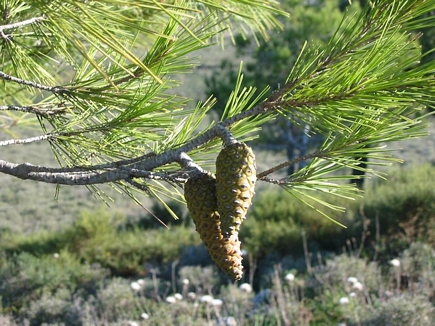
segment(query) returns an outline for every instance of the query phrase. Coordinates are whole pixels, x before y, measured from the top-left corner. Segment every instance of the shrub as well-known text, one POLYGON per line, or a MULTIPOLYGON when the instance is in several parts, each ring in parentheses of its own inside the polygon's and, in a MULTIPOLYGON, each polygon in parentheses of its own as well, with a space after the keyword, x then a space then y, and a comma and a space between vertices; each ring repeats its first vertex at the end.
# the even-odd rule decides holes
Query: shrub
POLYGON ((111 233, 101 234, 82 243, 77 253, 87 261, 100 263, 101 265, 110 269, 114 275, 130 276, 140 274, 144 272, 143 264, 147 262, 157 264, 167 264, 177 259, 181 254, 184 246, 200 244, 200 241, 192 228, 180 227, 169 230, 165 229, 155 230, 140 230, 136 229, 128 232, 117 232, 112 235, 111 233))
POLYGON ((404 293, 403 295, 395 296, 386 301, 380 302, 370 314, 360 315, 361 320, 359 321, 351 320, 351 325, 378 326, 400 326, 404 325, 415 326, 428 326, 432 325, 435 318, 434 308, 428 300, 421 296, 412 296, 404 293))
POLYGON ((376 262, 370 262, 364 259, 345 254, 344 254, 327 259, 324 265, 320 265, 314 268, 313 275, 309 282, 309 286, 313 288, 328 288, 341 289, 348 292, 352 291, 352 282, 347 281, 349 277, 355 277, 363 286, 365 291, 372 291, 376 292, 381 289, 382 279, 381 269, 376 262))
POLYGON ((65 251, 60 253, 58 258, 51 256, 53 255, 37 257, 27 253, 21 253, 9 258, 1 264, 0 273, 0 293, 2 293, 2 303, 4 311, 15 311, 26 305, 29 301, 38 300, 44 295, 54 294, 59 289, 64 288, 74 292, 79 288, 86 288, 91 284, 96 282, 107 276, 107 272, 95 265, 93 266, 81 263, 76 257, 65 251))
POLYGON ((56 324, 66 323, 67 325, 76 326, 82 325, 79 307, 71 305, 72 297, 71 292, 63 286, 52 293, 44 292, 38 300, 30 301, 27 306, 23 307, 20 311, 21 318, 24 317, 29 320, 29 324, 37 326, 45 323, 56 324))
POLYGON ((199 294, 206 293, 211 293, 212 290, 219 287, 219 279, 217 269, 215 266, 199 267, 201 266, 184 266, 179 271, 179 276, 181 280, 185 279, 189 280, 189 288, 199 294))
POLYGON ((381 235, 388 236, 389 240, 396 240, 391 246, 397 245, 397 241, 401 241, 408 245, 412 242, 418 240, 426 241, 431 244, 435 244, 435 188, 432 186, 435 181, 435 168, 429 165, 421 165, 406 170, 402 169, 395 170, 389 175, 388 180, 384 181, 379 180, 371 189, 368 189, 364 199, 364 210, 366 215, 371 221, 371 231, 374 236, 378 230, 381 235), (376 230, 375 217, 378 216, 380 229, 376 230))
POLYGON ((166 264, 178 258, 181 254, 185 246, 201 244, 199 237, 191 226, 184 226, 174 227, 170 230, 164 228, 147 230, 142 230, 137 228, 129 229, 119 228, 121 218, 115 219, 108 212, 101 210, 83 212, 76 222, 62 232, 44 232, 36 233, 31 236, 21 236, 13 234, 7 234, 1 243, 9 255, 21 252, 27 252, 37 256, 53 254, 62 250, 66 250, 74 255, 80 260, 90 263, 98 263, 105 268, 109 268, 114 275, 130 276, 143 273, 143 263, 148 262, 159 264, 166 264))
MULTIPOLYGON (((307 236, 307 241, 311 249, 339 250, 353 234, 348 230, 334 223, 300 201, 292 197, 284 191, 262 191, 255 198, 253 206, 241 230, 241 239, 245 249, 257 258, 269 253, 275 252, 281 255, 299 255, 303 254, 302 237, 304 231, 307 236)), ((320 194, 320 198, 339 206, 352 205, 345 213, 324 209, 331 217, 346 225, 351 225, 354 220, 354 212, 353 207, 357 207, 357 203, 334 197, 323 198, 320 194)))
POLYGON ((113 278, 104 282, 104 283, 99 290, 94 303, 96 312, 99 317, 110 322, 115 322, 121 320, 128 320, 133 316, 138 315, 137 298, 136 299, 134 293, 130 286, 128 280, 120 278, 113 278))

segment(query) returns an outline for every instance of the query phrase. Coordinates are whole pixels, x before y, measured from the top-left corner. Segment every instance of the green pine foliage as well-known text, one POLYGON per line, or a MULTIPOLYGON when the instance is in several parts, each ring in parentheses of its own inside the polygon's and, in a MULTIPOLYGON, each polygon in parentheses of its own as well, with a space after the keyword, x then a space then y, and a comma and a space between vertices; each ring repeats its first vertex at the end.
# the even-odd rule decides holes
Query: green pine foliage
MULTIPOLYGON (((291 14, 281 20, 283 24, 283 30, 271 31, 269 40, 261 40, 259 46, 249 38, 245 38, 242 36, 236 37, 236 49, 237 59, 246 61, 243 71, 246 85, 254 86, 258 89, 263 89, 268 86, 275 90, 285 83, 288 76, 289 68, 294 65, 306 41, 314 46, 325 46, 342 20, 344 14, 340 12, 336 0, 309 2, 301 0, 286 0, 281 3, 282 8, 291 14)), ((218 103, 214 106, 214 110, 222 111, 228 97, 237 78, 237 68, 231 59, 224 59, 220 64, 220 69, 206 79, 207 92, 213 94, 218 99, 218 103)), ((348 9, 353 13, 362 9, 357 5, 353 5, 348 9)))
MULTIPOLYGON (((208 167, 220 149, 219 130, 226 128, 241 141, 257 138, 260 127, 280 117, 296 125, 310 126, 305 131, 312 137, 320 136, 325 141, 308 155, 259 172, 259 181, 279 184, 295 197, 307 203, 321 192, 350 198, 355 196, 355 188, 344 183, 355 176, 337 172, 350 168, 376 174, 377 166, 396 162, 386 146, 390 142, 426 135, 422 116, 434 101, 433 60, 420 64, 425 56, 419 45, 419 32, 434 25, 434 3, 421 0, 367 2, 366 7, 350 6, 344 15, 329 1, 320 1, 315 6, 294 1, 284 2, 281 9, 278 2, 248 1, 108 1, 90 2, 33 0, 25 3, 5 0, 0 3, 2 37, 0 41, 2 92, 0 97, 5 128, 38 123, 42 134, 34 139, 8 140, 1 145, 47 141, 62 169, 1 163, 2 172, 46 182, 87 185, 96 195, 111 200, 98 186, 105 182, 140 203, 137 193, 145 194, 166 204, 168 199, 184 202, 180 188, 187 177, 179 166, 181 151, 189 154, 193 160, 208 167), (269 70, 281 74, 275 85, 244 87, 243 76, 240 72, 231 93, 224 101, 225 108, 221 118, 210 122, 208 113, 217 102, 212 98, 198 104, 178 95, 179 75, 189 73, 199 63, 193 56, 200 50, 221 38, 224 30, 241 31, 245 38, 269 39, 271 28, 295 28, 294 35, 303 36, 310 43, 289 44, 297 39, 284 33, 285 40, 273 53, 285 67, 269 70), (272 173, 302 161, 306 163, 303 168, 281 180, 269 179, 272 173), (314 38, 308 39, 329 26, 315 23, 328 11, 332 28, 314 38), (369 168, 359 164, 361 160, 370 160, 369 168), (266 98, 269 88, 276 91, 266 98)), ((333 207, 326 201, 318 200, 316 206, 333 207)))

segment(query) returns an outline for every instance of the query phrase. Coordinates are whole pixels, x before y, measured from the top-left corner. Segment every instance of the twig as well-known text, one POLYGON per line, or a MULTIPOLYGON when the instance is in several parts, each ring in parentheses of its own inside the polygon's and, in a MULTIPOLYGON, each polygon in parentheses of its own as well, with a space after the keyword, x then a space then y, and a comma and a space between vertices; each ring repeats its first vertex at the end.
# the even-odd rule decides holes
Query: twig
POLYGON ((0 37, 6 42, 12 41, 10 40, 12 39, 11 35, 5 34, 1 29, 0 32, 0 37))
POLYGON ((0 72, 0 78, 20 84, 47 91, 57 94, 61 94, 67 91, 67 89, 63 87, 59 86, 49 86, 25 80, 12 76, 9 75, 1 71, 0 72))
POLYGON ((284 162, 276 166, 264 171, 257 174, 257 179, 261 180, 268 175, 284 168, 303 161, 314 158, 320 158, 325 156, 325 152, 321 151, 305 155, 294 159, 289 161, 284 162))
POLYGON ((145 185, 135 181, 132 179, 126 179, 125 181, 133 186, 138 189, 144 192, 148 195, 150 195, 149 187, 145 185))
POLYGON ((219 134, 225 145, 226 146, 232 145, 238 143, 237 139, 234 138, 234 137, 229 130, 221 125, 218 124, 217 126, 218 130, 217 130, 219 134))
POLYGON ((204 170, 192 160, 190 156, 186 153, 182 152, 179 157, 176 161, 182 168, 183 169, 189 171, 191 175, 204 173, 204 170))
POLYGON ((12 40, 12 36, 9 34, 4 33, 5 30, 17 28, 25 26, 30 24, 37 23, 40 21, 45 19, 44 15, 39 17, 36 17, 28 19, 23 21, 0 26, 0 37, 4 39, 7 42, 12 40))
POLYGON ((123 170, 128 172, 132 175, 136 177, 145 178, 152 180, 163 180, 169 182, 178 184, 186 182, 189 175, 188 173, 182 172, 168 173, 170 172, 158 172, 146 171, 128 167, 120 167, 120 170, 123 170))
POLYGON ((21 106, 11 105, 8 105, 4 106, 0 106, 0 111, 16 111, 30 113, 37 114, 35 115, 47 116, 64 113, 65 112, 65 108, 53 109, 41 109, 34 106, 21 106))
MULTIPOLYGON (((101 170, 93 167, 63 168, 50 168, 32 165, 28 163, 16 164, 0 160, 0 172, 15 176, 21 179, 25 179, 55 184, 74 185, 84 185, 101 184, 125 180, 129 180, 133 178, 150 178, 159 179, 154 172, 135 169, 122 168, 101 170)), ((159 178, 162 179, 172 179, 169 177, 167 178, 159 178)))
POLYGON ((279 185, 282 186, 287 185, 292 182, 291 181, 284 179, 278 179, 270 178, 265 176, 260 179, 256 178, 259 180, 273 184, 279 185))
POLYGON ((305 260, 307 271, 308 274, 311 275, 313 274, 313 270, 311 264, 311 255, 309 252, 307 242, 306 233, 304 229, 303 229, 301 233, 302 240, 303 244, 303 248, 305 259, 305 260))
POLYGON ((5 30, 17 28, 32 24, 33 24, 46 19, 46 17, 44 16, 38 16, 40 17, 35 17, 19 22, 9 24, 5 25, 0 25, 0 32, 2 32, 5 30))
POLYGON ((38 136, 22 139, 13 139, 2 141, 0 141, 0 146, 15 145, 22 144, 26 144, 34 142, 46 140, 54 138, 55 137, 51 134, 49 134, 45 135, 38 136))
POLYGON ((64 132, 54 133, 50 133, 43 135, 28 138, 22 139, 13 139, 2 141, 0 141, 0 146, 15 145, 26 144, 39 141, 46 140, 53 140, 57 138, 57 137, 66 136, 78 135, 84 132, 85 131, 75 130, 76 131, 64 132))

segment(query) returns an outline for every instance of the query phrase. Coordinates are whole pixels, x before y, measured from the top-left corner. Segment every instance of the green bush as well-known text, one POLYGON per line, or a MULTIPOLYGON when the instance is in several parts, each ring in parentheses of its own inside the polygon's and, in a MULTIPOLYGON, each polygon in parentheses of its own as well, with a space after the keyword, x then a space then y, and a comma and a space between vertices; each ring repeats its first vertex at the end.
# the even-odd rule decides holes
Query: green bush
POLYGON ((73 255, 63 250, 58 256, 49 255, 38 257, 28 253, 24 253, 17 254, 2 261, 0 265, 0 293, 2 293, 2 302, 3 310, 6 311, 19 309, 31 301, 40 299, 43 294, 52 294, 62 287, 71 291, 75 291, 80 288, 87 288, 107 276, 107 271, 95 265, 84 264, 73 255))
POLYGON ((302 240, 302 233, 305 232, 309 250, 341 252, 343 248, 354 250, 364 241, 365 254, 373 254, 373 250, 386 256, 394 255, 408 247, 411 242, 421 240, 435 245, 435 189, 432 185, 435 181, 435 168, 429 165, 425 165, 407 169, 393 170, 386 181, 376 180, 363 197, 354 201, 320 194, 319 198, 338 206, 347 207, 344 213, 321 208, 326 213, 349 228, 343 228, 337 225, 282 190, 266 191, 259 191, 255 198, 254 203, 241 230, 241 237, 244 248, 255 257, 261 257, 274 253, 281 256, 290 255, 301 255, 303 251, 302 240))
POLYGON ((93 211, 89 210, 82 211, 77 219, 72 226, 68 226, 61 231, 40 231, 29 234, 24 234, 8 232, 3 232, 0 242, 0 246, 10 254, 13 253, 27 252, 37 256, 38 255, 52 254, 57 253, 66 247, 73 252, 78 252, 83 243, 91 239, 108 236, 115 236, 116 226, 120 224, 122 217, 118 214, 112 215, 108 209, 100 208, 93 211))
POLYGON ((361 314, 359 320, 355 320, 354 315, 350 318, 350 325, 377 326, 400 326, 404 325, 415 326, 432 326, 435 319, 435 315, 433 306, 425 297, 417 295, 415 296, 407 294, 402 295, 392 297, 384 301, 376 301, 374 308, 370 312, 366 310, 365 314, 361 314))
POLYGON ((167 264, 178 258, 181 254, 184 246, 195 245, 199 244, 200 240, 191 228, 182 227, 178 227, 173 229, 149 230, 145 231, 136 229, 130 232, 118 232, 113 236, 97 237, 90 239, 80 248, 80 256, 88 261, 95 262, 99 262, 102 266, 110 268, 115 275, 120 275, 129 276, 143 273, 143 264, 147 262, 158 264, 167 264))
POLYGON ((100 210, 94 211, 84 211, 73 225, 60 232, 39 232, 29 236, 22 236, 10 233, 4 235, 2 239, 2 246, 9 255, 16 253, 25 252, 37 256, 52 254, 65 250, 75 255, 79 260, 91 263, 98 263, 102 266, 111 270, 114 275, 130 276, 143 273, 143 263, 148 262, 159 264, 168 263, 178 258, 185 246, 200 244, 200 240, 193 227, 189 226, 174 227, 169 230, 165 228, 145 230, 137 228, 129 229, 119 228, 120 222, 112 217, 107 210, 100 210))
POLYGON ((383 280, 381 270, 376 262, 371 262, 361 258, 350 256, 346 254, 335 256, 326 260, 325 264, 320 265, 314 268, 313 274, 308 281, 308 287, 316 293, 329 288, 335 291, 341 291, 344 293, 352 291, 352 284, 348 280, 349 277, 355 277, 363 286, 364 291, 371 292, 376 292, 380 289, 383 280))
POLYGON ((134 293, 130 287, 128 280, 120 278, 112 278, 111 280, 107 280, 103 286, 99 290, 96 297, 95 304, 97 316, 105 319, 111 322, 115 322, 124 319, 128 320, 133 315, 138 315, 137 299, 134 294, 134 293))
POLYGON ((393 170, 389 175, 386 181, 380 180, 374 184, 374 186, 368 189, 364 197, 364 212, 370 223, 371 242, 380 240, 375 238, 375 234, 381 234, 383 242, 383 250, 395 254, 407 247, 411 243, 415 241, 423 241, 433 245, 435 242, 435 189, 433 185, 435 182, 435 168, 430 165, 423 165, 405 169, 401 169, 393 170))
POLYGON ((28 320, 30 325, 38 326, 44 324, 60 324, 64 323, 73 326, 78 326, 82 325, 80 318, 80 311, 78 308, 71 304, 73 297, 71 293, 68 289, 62 287, 53 292, 55 293, 44 292, 39 299, 30 301, 26 306, 21 309, 20 315, 28 320))
MULTIPOLYGON (((254 199, 254 204, 241 230, 241 238, 245 249, 255 256, 260 257, 266 254, 274 252, 283 255, 299 255, 303 254, 302 233, 306 233, 308 244, 312 250, 320 248, 328 250, 338 250, 345 244, 346 240, 353 236, 350 230, 342 227, 333 222, 282 190, 259 192, 254 199)), ((348 206, 348 210, 344 213, 325 209, 326 213, 337 221, 350 226, 354 221, 354 211, 358 203, 335 197, 324 198, 321 194, 319 198, 342 207, 348 206)))

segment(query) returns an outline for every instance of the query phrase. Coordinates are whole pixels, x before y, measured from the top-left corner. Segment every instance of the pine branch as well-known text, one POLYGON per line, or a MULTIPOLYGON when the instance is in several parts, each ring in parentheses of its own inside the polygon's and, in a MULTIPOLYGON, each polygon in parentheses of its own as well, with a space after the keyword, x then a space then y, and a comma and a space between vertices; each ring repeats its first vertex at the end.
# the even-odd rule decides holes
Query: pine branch
POLYGON ((59 86, 51 86, 45 85, 30 81, 18 78, 7 74, 1 71, 0 72, 0 78, 9 81, 41 90, 46 91, 48 91, 55 94, 63 94, 68 91, 66 88, 59 86))
POLYGON ((36 106, 25 106, 9 105, 1 106, 0 104, 0 111, 15 111, 34 114, 38 116, 47 117, 51 115, 56 115, 65 113, 66 108, 62 108, 61 106, 57 105, 58 106, 50 105, 46 105, 46 108, 40 108, 36 106))
MULTIPOLYGON (((199 133, 198 128, 212 105, 212 100, 189 111, 184 108, 185 100, 169 93, 174 87, 173 74, 188 71, 192 66, 185 57, 201 47, 215 35, 216 15, 201 19, 196 23, 185 24, 183 19, 193 14, 185 2, 180 2, 180 7, 153 4, 157 8, 164 6, 165 14, 173 18, 160 30, 152 31, 156 41, 141 60, 132 53, 136 38, 147 29, 141 25, 136 30, 116 7, 108 7, 99 2, 89 9, 86 4, 65 0, 68 5, 57 7, 50 1, 44 5, 50 14, 38 36, 49 37, 65 27, 65 34, 58 37, 68 40, 85 59, 80 65, 70 57, 66 46, 57 49, 74 67, 76 75, 69 86, 48 86, 46 82, 33 82, 25 76, 38 76, 38 68, 27 72, 25 66, 10 64, 21 69, 15 76, 0 72, 0 78, 7 82, 53 93, 46 101, 54 108, 59 99, 66 102, 65 114, 40 114, 31 106, 1 106, 0 110, 13 110, 36 113, 46 133, 45 122, 53 129, 45 135, 28 139, 3 141, 0 145, 21 144, 47 139, 59 161, 69 167, 53 168, 0 161, 0 172, 20 178, 56 184, 92 186, 105 183, 114 183, 130 195, 129 189, 137 188, 159 199, 161 194, 180 195, 177 188, 190 176, 204 171, 195 158, 203 159, 208 151, 215 153, 222 143, 229 144, 244 136, 253 134, 258 127, 280 114, 294 122, 308 124, 313 132, 320 132, 327 137, 318 151, 280 164, 258 174, 259 180, 277 184, 297 196, 310 189, 346 196, 353 190, 337 183, 349 176, 334 176, 335 172, 344 167, 358 168, 360 158, 369 158, 385 164, 394 160, 381 145, 385 142, 421 136, 423 128, 418 112, 435 99, 433 62, 417 67, 421 54, 414 51, 415 37, 410 37, 404 26, 412 28, 426 24, 409 21, 435 5, 422 1, 404 1, 406 6, 398 6, 398 2, 377 1, 368 19, 363 15, 349 22, 350 33, 338 32, 325 49, 308 48, 299 58, 283 87, 260 103, 267 89, 255 97, 255 88, 243 88, 241 70, 232 95, 219 122, 213 122, 199 133), (269 178, 269 174, 303 161, 309 161, 305 167, 293 175, 280 179, 269 178), (175 189, 172 193, 159 182, 163 180, 175 189), (97 17, 105 17, 108 26, 103 26, 97 17), (81 23, 81 19, 87 20, 77 32, 73 29, 81 23), (138 32, 134 38, 127 34, 132 31, 138 32), (106 8, 115 9, 110 11, 104 16, 106 8)), ((232 12, 231 6, 218 7, 214 1, 203 1, 211 8, 232 12)), ((28 51, 21 49, 17 60, 28 60, 28 51)), ((247 2, 232 0, 240 11, 247 2)), ((238 12, 244 20, 253 19, 238 12)), ((255 1, 258 6, 265 2, 255 1)))
POLYGON ((34 24, 46 19, 47 18, 43 15, 44 16, 35 17, 18 22, 13 23, 4 25, 0 25, 0 32, 2 32, 9 29, 13 29, 22 27, 27 25, 34 24))
POLYGON ((186 178, 182 178, 165 173, 152 172, 123 166, 116 169, 97 169, 94 167, 58 168, 49 168, 40 166, 36 166, 28 163, 16 164, 0 160, 0 172, 11 175, 24 180, 30 180, 54 184, 65 185, 93 185, 111 183, 122 181, 126 181, 130 182, 134 178, 144 178, 152 180, 160 180, 178 182, 182 183, 186 181, 186 178))
POLYGON ((183 145, 177 148, 169 150, 163 153, 151 156, 148 154, 129 160, 116 161, 112 163, 81 167, 75 167, 72 171, 68 168, 53 169, 27 164, 15 164, 4 161, 0 161, 0 172, 12 175, 22 179, 26 179, 56 184, 79 185, 89 185, 128 180, 132 178, 151 178, 153 169, 160 167, 173 162, 182 162, 186 159, 184 154, 202 146, 215 138, 228 138, 228 133, 227 129, 237 122, 259 114, 265 114, 273 111, 278 106, 275 104, 281 100, 274 95, 273 101, 267 101, 217 124, 202 134, 194 138, 183 145))
POLYGON ((49 140, 53 138, 53 136, 49 134, 45 135, 33 137, 32 137, 24 139, 12 139, 8 140, 0 141, 0 146, 16 145, 27 144, 35 142, 49 140))
POLYGON ((22 21, 4 25, 0 25, 0 36, 5 42, 9 42, 12 41, 12 35, 10 34, 5 34, 4 30, 8 30, 18 28, 37 23, 41 21, 46 19, 46 17, 45 16, 41 16, 39 17, 35 17, 22 21))
MULTIPOLYGON (((259 180, 271 182, 271 181, 272 179, 267 178, 267 176, 273 173, 281 170, 285 168, 296 164, 305 161, 316 158, 323 158, 329 156, 329 153, 323 151, 319 151, 314 153, 305 155, 288 161, 282 163, 269 169, 268 169, 257 174, 257 179, 259 180)), ((279 180, 279 184, 283 184, 287 183, 288 185, 289 181, 287 177, 287 182, 283 179, 279 180)))
MULTIPOLYGON (((51 183, 64 184, 74 184, 91 185, 130 179, 135 177, 150 178, 152 170, 173 162, 181 162, 184 154, 202 146, 207 143, 216 138, 228 139, 227 129, 231 129, 234 124, 245 119, 258 115, 272 114, 275 110, 279 110, 283 102, 283 97, 286 93, 289 87, 284 87, 274 93, 265 101, 248 110, 242 112, 218 123, 213 127, 177 148, 169 150, 163 153, 151 156, 148 154, 129 160, 116 161, 112 163, 82 167, 78 167, 78 172, 73 172, 69 173, 70 170, 66 169, 55 170, 42 167, 36 167, 29 165, 20 165, 4 162, 0 166, 0 172, 13 175, 23 179, 29 179, 51 183)), ((259 178, 269 182, 272 180, 263 177, 278 170, 301 161, 317 157, 334 156, 331 154, 337 154, 337 148, 333 148, 326 156, 326 152, 320 152, 308 155, 279 165, 273 168, 259 174, 259 178)), ((362 141, 342 144, 341 151, 355 144, 363 147, 362 141)))

